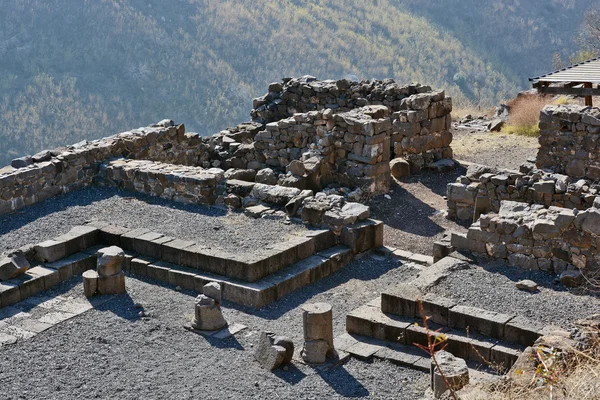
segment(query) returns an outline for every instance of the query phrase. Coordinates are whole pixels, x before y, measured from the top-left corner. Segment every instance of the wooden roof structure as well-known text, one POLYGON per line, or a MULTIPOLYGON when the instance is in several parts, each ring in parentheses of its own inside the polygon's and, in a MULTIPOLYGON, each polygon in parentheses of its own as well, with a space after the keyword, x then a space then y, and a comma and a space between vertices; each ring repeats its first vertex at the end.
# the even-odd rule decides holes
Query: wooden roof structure
POLYGON ((600 96, 600 58, 595 58, 543 75, 529 79, 532 83, 533 87, 537 89, 539 94, 556 94, 584 96, 586 106, 592 106, 592 96, 600 96))

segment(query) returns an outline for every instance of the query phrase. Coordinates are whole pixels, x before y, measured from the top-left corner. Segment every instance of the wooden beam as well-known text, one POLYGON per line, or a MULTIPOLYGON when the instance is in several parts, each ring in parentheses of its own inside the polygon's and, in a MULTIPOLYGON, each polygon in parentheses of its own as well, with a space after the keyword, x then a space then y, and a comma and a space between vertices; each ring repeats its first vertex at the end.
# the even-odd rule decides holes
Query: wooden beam
MULTIPOLYGON (((593 106, 592 96, 585 96, 585 106, 593 106)), ((584 83, 584 88, 589 89, 593 88, 592 87, 592 84, 590 83, 584 83)))
POLYGON ((538 93, 547 94, 555 94, 553 95, 560 94, 566 95, 585 96, 600 96, 600 88, 591 88, 587 87, 581 88, 554 87, 537 87, 538 93))

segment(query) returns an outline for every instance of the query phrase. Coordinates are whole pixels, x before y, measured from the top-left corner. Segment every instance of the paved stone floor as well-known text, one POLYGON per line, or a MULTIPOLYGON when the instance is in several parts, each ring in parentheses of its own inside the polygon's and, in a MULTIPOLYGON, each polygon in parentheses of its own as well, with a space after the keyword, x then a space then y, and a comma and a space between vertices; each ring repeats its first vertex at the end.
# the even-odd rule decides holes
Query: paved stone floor
POLYGON ((0 346, 16 343, 18 341, 29 339, 42 332, 60 323, 83 313, 111 299, 113 296, 97 296, 89 301, 84 298, 76 298, 72 296, 64 297, 62 296, 50 297, 43 295, 38 295, 26 299, 12 306, 6 307, 0 309, 0 346))

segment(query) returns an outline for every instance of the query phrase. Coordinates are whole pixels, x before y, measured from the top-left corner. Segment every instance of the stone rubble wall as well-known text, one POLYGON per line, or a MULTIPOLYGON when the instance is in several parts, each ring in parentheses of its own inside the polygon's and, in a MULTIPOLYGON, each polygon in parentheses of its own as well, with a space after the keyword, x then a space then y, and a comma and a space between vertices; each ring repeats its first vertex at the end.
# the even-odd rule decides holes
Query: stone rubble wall
POLYGON ((85 141, 66 148, 43 152, 13 160, 11 166, 0 169, 0 214, 14 211, 54 196, 84 187, 96 182, 107 182, 180 201, 195 201, 205 204, 221 204, 225 196, 223 178, 216 179, 222 184, 193 186, 197 184, 195 175, 216 168, 225 173, 225 178, 256 182, 315 191, 341 189, 334 194, 355 194, 347 197, 353 201, 389 190, 390 160, 402 156, 409 162, 413 173, 435 160, 452 157, 450 126, 451 100, 444 93, 419 84, 402 86, 390 80, 357 82, 341 81, 316 81, 305 77, 270 85, 268 94, 261 100, 256 100, 252 114, 254 121, 224 130, 210 137, 201 137, 196 133, 186 133, 184 124, 176 125, 169 120, 90 142, 85 141), (168 187, 155 176, 158 171, 162 177, 182 173, 182 178, 168 187), (275 177, 274 182, 262 182, 258 175, 268 167, 274 168, 265 174, 275 177), (145 160, 163 165, 141 162, 109 161, 122 158, 132 160, 145 160), (191 168, 181 170, 168 164, 191 168), (327 188, 331 183, 335 188, 327 188))
MULTIPOLYGON (((430 86, 412 85, 399 85, 392 80, 352 82, 347 80, 330 81, 319 81, 309 76, 297 79, 284 79, 282 83, 272 83, 267 94, 253 101, 254 108, 251 113, 253 121, 266 124, 269 132, 269 125, 273 131, 287 127, 279 125, 279 121, 288 121, 298 114, 306 114, 311 115, 302 123, 308 125, 317 119, 320 128, 320 139, 327 135, 324 130, 331 132, 335 126, 333 122, 332 114, 341 114, 370 105, 384 106, 390 111, 386 117, 392 122, 390 146, 392 158, 404 157, 411 163, 411 169, 413 173, 417 172, 427 164, 445 158, 452 158, 452 151, 450 147, 452 136, 450 132, 452 101, 443 91, 433 91, 430 86), (325 124, 324 119, 331 122, 325 124), (278 123, 276 127, 271 123, 278 123)), ((296 139, 293 147, 285 146, 289 149, 299 149, 301 155, 306 149, 306 145, 315 142, 304 138, 312 137, 315 133, 306 125, 307 133, 293 135, 296 139)), ((286 160, 290 159, 288 154, 277 155, 273 153, 267 160, 268 165, 285 166, 286 160)), ((355 140, 342 141, 337 138, 336 147, 350 153, 349 147, 355 140)), ((291 156, 297 156, 299 151, 293 150, 291 156)), ((295 125, 295 129, 303 130, 295 125)))
POLYGON ((545 106, 540 115, 540 135, 539 139, 540 147, 537 157, 536 163, 538 167, 576 178, 587 178, 595 181, 600 179, 600 109, 575 105, 567 105, 565 106, 545 106))
POLYGON ((600 272, 600 201, 596 200, 593 206, 584 211, 555 207, 546 208, 542 205, 535 204, 531 205, 510 201, 503 201, 498 213, 489 213, 481 216, 479 220, 470 227, 466 235, 452 234, 452 246, 477 253, 481 253, 493 258, 506 260, 511 266, 532 270, 541 270, 561 275, 561 282, 572 285, 582 282, 582 274, 588 277, 597 277, 600 272))
POLYGON ((489 198, 489 211, 499 212, 501 201, 509 200, 533 204, 539 204, 548 207, 553 206, 584 210, 591 207, 600 190, 600 186, 588 179, 579 179, 556 173, 550 173, 527 166, 522 166, 520 171, 500 170, 475 164, 468 166, 467 174, 458 178, 456 182, 447 185, 447 195, 448 217, 465 221, 473 219, 477 198, 489 198))

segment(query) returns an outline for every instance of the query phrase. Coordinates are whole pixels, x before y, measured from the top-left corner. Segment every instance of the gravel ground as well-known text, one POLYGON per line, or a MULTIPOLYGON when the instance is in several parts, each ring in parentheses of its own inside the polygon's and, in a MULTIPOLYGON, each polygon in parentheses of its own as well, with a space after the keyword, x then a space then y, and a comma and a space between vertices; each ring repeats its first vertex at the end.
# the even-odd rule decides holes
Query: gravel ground
MULTIPOLYGON (((171 287, 151 284, 147 280, 127 279, 128 294, 119 296, 99 307, 50 329, 29 340, 0 348, 0 385, 5 399, 69 399, 76 398, 163 399, 181 399, 196 398, 217 399, 284 398, 313 399, 355 397, 413 399, 421 397, 429 383, 428 374, 399 367, 384 361, 362 362, 352 359, 346 363, 324 371, 312 368, 297 361, 286 371, 282 370, 272 373, 261 369, 253 359, 253 346, 260 330, 268 330, 291 337, 298 348, 302 342, 302 320, 300 306, 307 302, 329 301, 334 307, 334 332, 336 336, 344 332, 345 316, 351 310, 377 297, 381 291, 401 280, 414 279, 417 271, 409 265, 401 265, 398 261, 375 256, 365 256, 356 260, 345 268, 315 284, 293 293, 280 301, 257 312, 225 302, 224 313, 228 322, 246 324, 249 329, 223 341, 208 338, 185 331, 182 326, 193 313, 193 293, 173 291, 171 287), (135 303, 140 303, 150 318, 140 318, 135 303)), ((54 294, 82 296, 82 288, 77 277, 54 290, 54 294)))
POLYGON ((14 214, 0 216, 0 254, 20 247, 24 245, 37 243, 66 233, 73 226, 82 224, 92 219, 102 220, 130 228, 147 228, 160 233, 178 238, 197 241, 209 247, 214 247, 229 251, 255 252, 287 239, 291 235, 300 233, 306 229, 302 226, 295 224, 286 225, 281 221, 262 219, 253 219, 238 213, 228 213, 224 210, 212 207, 189 205, 166 201, 159 198, 143 196, 110 188, 91 187, 51 199, 34 205, 14 214))
POLYGON ((447 208, 445 197, 447 184, 454 181, 459 176, 465 173, 465 168, 459 168, 454 171, 445 173, 425 172, 406 178, 401 181, 394 181, 388 199, 384 196, 377 196, 370 202, 372 218, 384 221, 384 244, 393 247, 421 254, 432 255, 433 242, 442 238, 445 231, 466 232, 466 228, 446 218, 447 208))
POLYGON ((509 314, 513 313, 549 324, 557 325, 569 329, 576 320, 600 313, 600 297, 585 293, 580 289, 568 289, 559 284, 555 284, 553 275, 540 271, 528 271, 510 267, 498 262, 490 262, 465 270, 457 271, 436 286, 432 288, 431 292, 460 301, 463 304, 509 314), (521 279, 531 279, 538 284, 538 291, 533 293, 517 289, 514 284, 521 279))
POLYGON ((454 128, 452 131, 453 135, 453 141, 451 145, 453 149, 455 159, 461 160, 502 168, 514 170, 518 170, 520 165, 526 163, 529 158, 535 159, 539 145, 537 137, 531 137, 491 132, 481 132, 469 129, 458 129, 454 128))

